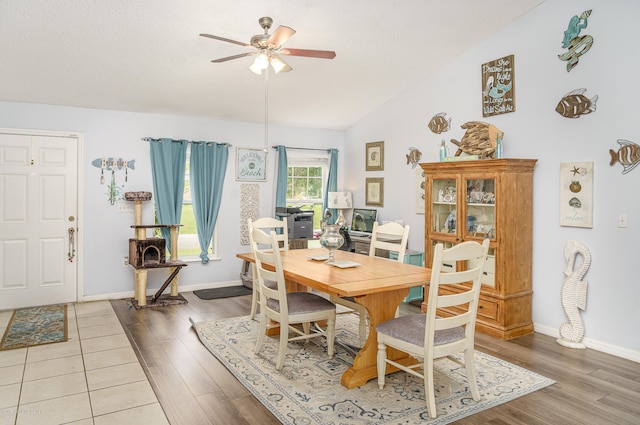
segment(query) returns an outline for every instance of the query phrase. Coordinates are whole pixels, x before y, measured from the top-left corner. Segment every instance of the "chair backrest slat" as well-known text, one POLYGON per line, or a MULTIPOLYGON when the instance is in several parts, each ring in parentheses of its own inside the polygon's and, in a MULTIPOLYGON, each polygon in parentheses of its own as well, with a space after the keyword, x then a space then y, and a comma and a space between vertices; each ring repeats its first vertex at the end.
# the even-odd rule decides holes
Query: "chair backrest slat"
POLYGON ((403 226, 394 222, 387 223, 383 225, 378 225, 378 223, 374 221, 372 233, 369 256, 376 256, 376 250, 380 249, 398 253, 397 262, 404 262, 404 257, 406 249, 410 227, 407 225, 403 226))
POLYGON ((279 242, 280 248, 282 250, 288 250, 289 248, 288 227, 287 218, 285 217, 281 220, 269 217, 264 217, 255 220, 249 219, 247 221, 250 235, 253 229, 261 229, 268 235, 271 230, 275 230, 276 238, 279 242))

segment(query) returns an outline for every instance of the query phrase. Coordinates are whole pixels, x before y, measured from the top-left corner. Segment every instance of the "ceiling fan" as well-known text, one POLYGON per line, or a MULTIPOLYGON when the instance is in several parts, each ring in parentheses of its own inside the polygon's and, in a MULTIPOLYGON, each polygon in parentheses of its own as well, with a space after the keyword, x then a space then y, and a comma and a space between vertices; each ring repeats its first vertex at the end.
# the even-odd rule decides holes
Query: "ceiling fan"
POLYGON ((271 17, 261 17, 258 22, 265 32, 262 34, 256 35, 251 38, 250 43, 246 43, 214 35, 206 34, 200 34, 200 36, 206 37, 251 48, 253 51, 212 60, 213 63, 220 63, 235 59, 249 56, 258 55, 250 68, 254 73, 259 74, 270 64, 276 73, 292 71, 292 68, 278 55, 309 57, 316 58, 333 59, 336 55, 334 51, 283 48, 282 44, 295 34, 295 30, 289 27, 280 25, 271 35, 267 34, 273 22, 271 17))

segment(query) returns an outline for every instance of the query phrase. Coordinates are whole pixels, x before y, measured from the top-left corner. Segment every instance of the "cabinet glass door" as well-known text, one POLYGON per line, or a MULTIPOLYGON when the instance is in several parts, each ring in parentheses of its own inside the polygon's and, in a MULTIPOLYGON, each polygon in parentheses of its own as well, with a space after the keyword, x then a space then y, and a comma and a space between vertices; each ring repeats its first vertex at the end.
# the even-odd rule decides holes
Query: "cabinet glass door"
POLYGON ((456 233, 457 226, 456 219, 457 183, 455 178, 450 178, 446 179, 432 179, 432 200, 431 229, 433 232, 448 233, 456 233))
POLYGON ((466 180, 466 214, 465 233, 467 236, 484 237, 495 239, 495 179, 470 179, 466 180))

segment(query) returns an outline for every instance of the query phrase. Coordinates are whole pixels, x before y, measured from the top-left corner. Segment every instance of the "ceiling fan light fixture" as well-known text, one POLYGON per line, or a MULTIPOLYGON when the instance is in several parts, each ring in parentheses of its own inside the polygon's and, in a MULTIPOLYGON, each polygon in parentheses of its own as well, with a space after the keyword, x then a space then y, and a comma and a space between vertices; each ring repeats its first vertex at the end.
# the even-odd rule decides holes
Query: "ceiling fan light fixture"
POLYGON ((271 56, 270 61, 271 65, 273 68, 276 74, 280 73, 281 72, 287 72, 292 70, 292 68, 285 62, 277 56, 273 55, 275 56, 271 56))
POLYGON ((263 52, 258 55, 251 66, 250 65, 250 70, 255 73, 259 75, 261 74, 263 70, 267 68, 269 64, 269 58, 266 53, 263 52))

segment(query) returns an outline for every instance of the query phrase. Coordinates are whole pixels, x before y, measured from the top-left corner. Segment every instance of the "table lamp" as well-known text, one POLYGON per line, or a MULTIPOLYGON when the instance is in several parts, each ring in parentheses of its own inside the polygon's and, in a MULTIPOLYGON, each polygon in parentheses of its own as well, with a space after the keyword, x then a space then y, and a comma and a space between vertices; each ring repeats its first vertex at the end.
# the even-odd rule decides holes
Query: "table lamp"
POLYGON ((344 227, 345 221, 342 211, 344 209, 352 209, 352 192, 328 192, 328 208, 333 209, 338 209, 339 213, 338 217, 335 223, 341 227, 344 227))

